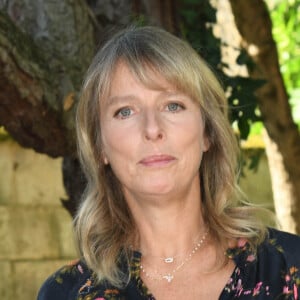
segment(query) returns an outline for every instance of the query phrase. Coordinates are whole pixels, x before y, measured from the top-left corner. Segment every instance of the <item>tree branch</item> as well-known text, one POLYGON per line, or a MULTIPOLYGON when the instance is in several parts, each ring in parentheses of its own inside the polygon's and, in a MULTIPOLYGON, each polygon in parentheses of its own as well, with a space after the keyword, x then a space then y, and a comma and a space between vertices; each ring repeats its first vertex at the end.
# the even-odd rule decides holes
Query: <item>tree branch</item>
MULTIPOLYGON (((258 92, 258 103, 264 124, 271 142, 275 144, 272 148, 277 149, 280 155, 283 165, 282 170, 286 173, 281 175, 285 186, 285 190, 289 190, 291 195, 290 204, 290 208, 291 214, 297 227, 297 232, 300 233, 300 224, 299 220, 300 208, 300 134, 297 126, 293 121, 292 115, 285 86, 280 71, 277 49, 272 36, 272 25, 268 10, 264 1, 260 0, 243 1, 237 0, 230 0, 231 5, 237 27, 243 39, 243 45, 256 64, 253 69, 249 69, 251 76, 255 78, 262 78, 268 81, 258 92)), ((278 203, 288 200, 278 196, 278 203)))
POLYGON ((23 146, 32 148, 39 152, 46 153, 54 157, 67 154, 70 155, 75 152, 75 141, 72 127, 67 126, 65 120, 72 118, 73 110, 68 106, 68 111, 64 111, 63 105, 60 101, 58 90, 59 83, 57 77, 49 67, 42 53, 32 39, 18 29, 6 14, 0 12, 0 67, 1 71, 0 76, 0 125, 4 126, 9 133, 23 146))

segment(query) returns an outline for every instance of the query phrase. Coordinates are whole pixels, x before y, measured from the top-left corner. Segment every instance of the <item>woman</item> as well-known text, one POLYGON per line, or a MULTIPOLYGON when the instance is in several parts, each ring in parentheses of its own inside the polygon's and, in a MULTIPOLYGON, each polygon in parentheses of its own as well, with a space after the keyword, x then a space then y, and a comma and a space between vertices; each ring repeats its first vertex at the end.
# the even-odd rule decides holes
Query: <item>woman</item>
POLYGON ((87 72, 78 109, 77 126, 79 153, 88 181, 88 185, 74 223, 75 233, 81 256, 81 260, 63 268, 49 278, 40 290, 38 299, 175 299, 297 299, 299 291, 300 245, 299 237, 274 230, 268 230, 256 217, 258 209, 240 202, 236 184, 237 156, 236 140, 227 118, 226 102, 222 89, 207 65, 188 44, 160 29, 151 27, 127 29, 115 35, 101 48, 87 72))

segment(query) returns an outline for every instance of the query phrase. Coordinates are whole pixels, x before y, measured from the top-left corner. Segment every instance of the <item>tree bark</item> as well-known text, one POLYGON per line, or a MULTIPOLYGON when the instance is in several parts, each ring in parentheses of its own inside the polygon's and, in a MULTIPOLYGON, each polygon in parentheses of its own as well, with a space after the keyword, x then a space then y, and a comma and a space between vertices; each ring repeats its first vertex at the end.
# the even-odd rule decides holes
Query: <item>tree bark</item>
POLYGON ((166 0, 162 1, 158 0, 154 0, 150 1, 146 0, 133 0, 133 10, 136 15, 144 15, 146 18, 146 22, 150 25, 159 26, 174 34, 178 34, 179 29, 178 28, 178 19, 177 12, 176 1, 170 0, 166 0))
POLYGON ((286 220, 280 219, 280 222, 289 224, 288 227, 284 227, 287 231, 300 233, 300 135, 297 127, 293 120, 287 94, 280 71, 276 46, 272 36, 272 26, 268 10, 263 0, 239 1, 241 0, 230 0, 231 5, 237 27, 242 37, 242 45, 247 51, 255 63, 254 67, 249 69, 250 74, 253 78, 266 79, 266 84, 257 92, 258 104, 264 125, 267 131, 269 142, 273 144, 272 151, 269 147, 267 152, 270 166, 276 211, 280 217, 281 206, 289 205, 288 211, 289 215, 285 215, 286 220), (274 169, 275 160, 274 151, 276 152, 276 164, 282 163, 281 167, 274 169), (278 189, 285 190, 284 194, 278 189))
POLYGON ((0 86, 0 123, 22 146, 32 148, 37 151, 55 157, 59 156, 74 155, 76 151, 76 147, 74 131, 74 113, 77 95, 84 72, 93 56, 94 44, 92 37, 92 28, 88 21, 88 13, 84 2, 79 1, 72 5, 65 1, 34 2, 25 0, 23 1, 9 1, 6 7, 1 7, 0 16, 0 65, 1 69, 0 86))
POLYGON ((61 199, 63 204, 73 216, 81 194, 85 186, 85 182, 76 157, 76 149, 74 116, 78 94, 83 76, 92 58, 95 47, 91 14, 87 5, 83 0, 73 1, 62 1, 58 0, 46 1, 11 0, 6 4, 0 3, 0 69, 0 125, 5 127, 12 137, 24 147, 32 148, 38 152, 47 154, 53 157, 63 156, 65 161, 62 169, 66 190, 70 199, 61 199))
POLYGON ((169 31, 175 32, 175 2, 170 0, 164 1, 122 0, 73 0, 69 1, 63 0, 40 1, 24 0, 16 0, 0 1, 0 126, 4 126, 13 138, 23 146, 32 148, 38 152, 47 154, 53 157, 59 156, 64 157, 64 162, 62 167, 64 182, 69 199, 61 199, 64 206, 73 216, 85 184, 85 180, 76 157, 76 145, 74 129, 74 118, 79 91, 84 74, 94 55, 95 47, 107 27, 123 27, 132 21, 132 16, 142 14, 147 23, 165 27, 169 31))
POLYGON ((140 21, 148 25, 152 25, 161 27, 172 33, 177 34, 178 32, 178 21, 176 1, 170 0, 150 0, 152 1, 144 0, 88 0, 91 10, 96 17, 97 27, 100 31, 101 36, 101 30, 109 26, 118 27, 123 27, 129 24, 133 21, 140 21))
POLYGON ((0 125, 4 126, 9 132, 22 146, 32 148, 39 152, 46 153, 54 157, 61 155, 70 154, 74 152, 74 141, 71 137, 72 128, 66 126, 63 122, 63 110, 60 104, 57 100, 59 95, 57 79, 49 67, 45 58, 40 50, 29 37, 24 34, 11 22, 9 18, 0 12, 0 66, 1 70, 0 77, 0 125))

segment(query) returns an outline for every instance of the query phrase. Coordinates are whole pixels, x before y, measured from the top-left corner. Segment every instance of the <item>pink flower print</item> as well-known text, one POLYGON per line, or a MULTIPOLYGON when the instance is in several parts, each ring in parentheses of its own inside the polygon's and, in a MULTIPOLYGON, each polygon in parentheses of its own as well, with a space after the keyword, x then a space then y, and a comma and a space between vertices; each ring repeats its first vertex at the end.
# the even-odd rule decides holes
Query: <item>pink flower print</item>
POLYGON ((286 282, 290 281, 291 277, 290 279, 290 275, 286 275, 285 278, 286 282))
POLYGON ((105 298, 101 297, 97 297, 99 298, 95 298, 94 300, 105 300, 105 298))
POLYGON ((284 286, 283 289, 283 294, 289 294, 289 287, 288 286, 284 286))
POLYGON ((242 288, 242 283, 241 279, 238 279, 237 285, 236 289, 239 290, 242 288))
POLYGON ((255 260, 255 256, 252 254, 250 254, 247 258, 248 263, 249 262, 253 262, 255 260))
POLYGON ((239 297, 242 293, 243 291, 242 282, 240 278, 237 283, 236 290, 237 290, 237 294, 239 297))
POLYGON ((261 286, 262 286, 262 282, 261 282, 257 283, 257 284, 253 291, 253 296, 255 296, 259 294, 261 286))
POLYGON ((294 293, 294 298, 297 299, 298 299, 298 289, 295 283, 294 283, 293 287, 294 293))
POLYGON ((238 239, 238 246, 239 248, 243 248, 246 244, 247 243, 247 239, 243 238, 239 238, 241 239, 238 239))
POLYGON ((78 265, 77 267, 80 273, 83 274, 83 269, 81 265, 78 265))

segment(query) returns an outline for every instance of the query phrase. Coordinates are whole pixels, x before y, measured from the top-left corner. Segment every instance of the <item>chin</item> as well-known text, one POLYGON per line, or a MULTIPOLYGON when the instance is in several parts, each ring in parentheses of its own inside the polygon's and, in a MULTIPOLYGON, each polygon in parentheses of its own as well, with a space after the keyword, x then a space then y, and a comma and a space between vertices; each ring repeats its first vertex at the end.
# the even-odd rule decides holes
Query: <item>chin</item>
POLYGON ((168 184, 162 184, 160 181, 160 183, 148 185, 148 186, 144 188, 145 194, 162 195, 166 195, 170 193, 174 190, 174 186, 172 186, 168 184))

